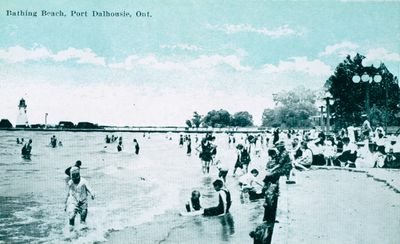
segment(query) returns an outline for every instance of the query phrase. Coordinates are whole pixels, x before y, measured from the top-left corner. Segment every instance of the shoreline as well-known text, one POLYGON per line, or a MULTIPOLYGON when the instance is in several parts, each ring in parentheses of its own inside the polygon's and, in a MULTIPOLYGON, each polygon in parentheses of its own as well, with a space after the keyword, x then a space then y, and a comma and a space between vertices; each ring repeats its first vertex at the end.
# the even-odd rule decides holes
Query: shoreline
MULTIPOLYGON (((152 221, 135 226, 127 227, 121 230, 111 230, 106 236, 107 240, 99 243, 112 243, 116 242, 135 243, 135 240, 146 240, 146 235, 151 235, 153 238, 142 243, 173 243, 176 241, 182 241, 179 243, 202 243, 197 239, 191 240, 191 235, 195 238, 198 234, 192 223, 186 221, 181 217, 177 217, 171 222, 171 216, 176 215, 176 211, 170 210, 163 214, 156 215, 152 221), (158 230, 154 234, 154 226, 158 230), (184 235, 182 233, 189 233, 184 235)), ((276 224, 273 236, 273 243, 281 243, 281 241, 290 239, 295 228, 290 225, 296 217, 294 215, 298 208, 294 211, 290 208, 294 207, 291 202, 298 201, 287 191, 293 191, 294 187, 285 184, 284 178, 281 178, 281 195, 278 201, 278 218, 280 223, 276 224)), ((310 173, 323 170, 332 171, 344 171, 365 174, 367 178, 371 178, 375 181, 368 183, 378 187, 382 182, 386 189, 392 190, 396 193, 400 193, 400 180, 396 181, 396 176, 400 175, 400 170, 366 169, 356 169, 333 167, 318 166, 313 168, 310 173)), ((247 220, 248 228, 240 230, 236 228, 236 232, 230 241, 233 243, 249 243, 253 241, 247 234, 257 226, 249 220, 247 220)), ((253 203, 255 211, 260 213, 257 223, 261 225, 263 208, 261 202, 253 203)), ((302 178, 299 182, 301 185, 303 180, 308 180, 310 176, 301 172, 297 172, 301 175, 295 178, 302 178)), ((215 221, 215 219, 210 219, 198 216, 196 221, 202 222, 215 221)), ((239 217, 246 217, 239 213, 235 212, 235 220, 239 217)), ((210 233, 210 235, 216 237, 215 233, 210 233)), ((306 199, 300 199, 301 202, 306 199)), ((237 192, 232 189, 231 191, 237 192)))

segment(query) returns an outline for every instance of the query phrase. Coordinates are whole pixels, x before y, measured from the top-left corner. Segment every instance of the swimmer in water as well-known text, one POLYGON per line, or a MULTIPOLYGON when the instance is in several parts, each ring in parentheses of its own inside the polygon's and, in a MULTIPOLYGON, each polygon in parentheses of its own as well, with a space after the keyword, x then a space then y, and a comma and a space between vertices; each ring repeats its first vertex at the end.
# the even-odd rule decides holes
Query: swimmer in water
POLYGON ((191 146, 191 141, 190 136, 187 140, 187 156, 191 156, 192 147, 191 146))
POLYGON ((140 148, 138 143, 136 139, 133 139, 133 141, 135 149, 135 154, 138 155, 139 153, 140 148))
POLYGON ((118 152, 122 151, 123 147, 122 142, 122 140, 120 140, 118 145, 117 148, 118 152))
POLYGON ((55 135, 54 134, 51 138, 50 145, 51 146, 54 148, 57 147, 57 139, 55 135))
POLYGON ((88 193, 91 197, 94 201, 95 195, 93 191, 86 180, 80 176, 80 169, 77 167, 72 167, 70 171, 71 173, 71 179, 68 183, 69 188, 67 197, 65 203, 65 210, 68 214, 70 228, 74 226, 75 222, 75 218, 77 214, 79 214, 81 223, 84 224, 86 220, 88 211, 88 193))
POLYGON ((183 135, 180 135, 179 143, 179 147, 182 147, 184 142, 184 140, 183 135))
POLYGON ((32 139, 30 139, 28 143, 24 145, 21 151, 21 153, 23 157, 24 158, 25 158, 29 159, 31 155, 32 145, 31 147, 32 141, 32 139))

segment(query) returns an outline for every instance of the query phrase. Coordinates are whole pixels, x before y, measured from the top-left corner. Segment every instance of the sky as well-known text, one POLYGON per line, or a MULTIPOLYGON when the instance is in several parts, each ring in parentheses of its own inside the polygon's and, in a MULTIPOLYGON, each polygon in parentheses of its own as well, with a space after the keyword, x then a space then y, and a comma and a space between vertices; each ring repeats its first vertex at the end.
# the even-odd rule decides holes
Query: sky
POLYGON ((17 117, 19 100, 22 96, 26 100, 29 123, 44 123, 44 114, 48 112, 48 122, 53 125, 65 120, 74 122, 87 121, 104 125, 131 126, 156 125, 169 125, 184 126, 186 120, 191 118, 194 111, 204 114, 213 109, 226 109, 232 114, 239 111, 248 111, 253 115, 254 123, 260 126, 263 109, 274 107, 272 94, 285 90, 295 89, 301 86, 312 89, 321 89, 338 64, 343 61, 346 55, 353 55, 358 52, 367 57, 365 65, 384 63, 396 77, 400 72, 400 1, 306 1, 302 2, 276 1, 140 1, 16 1, 0 1, 0 118, 7 118, 15 125, 17 117), (94 11, 122 12, 129 13, 131 17, 104 17, 92 16, 94 11), (49 12, 63 12, 66 16, 41 16, 43 10, 49 12), (12 16, 25 11, 37 13, 38 17, 26 16, 12 16), (71 11, 87 12, 87 17, 71 16, 71 11))

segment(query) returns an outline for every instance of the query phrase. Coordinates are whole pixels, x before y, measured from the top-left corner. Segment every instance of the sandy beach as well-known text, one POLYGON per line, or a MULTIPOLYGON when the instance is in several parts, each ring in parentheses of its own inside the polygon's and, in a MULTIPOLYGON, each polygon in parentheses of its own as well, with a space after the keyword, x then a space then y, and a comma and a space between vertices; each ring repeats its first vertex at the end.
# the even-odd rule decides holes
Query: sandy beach
MULTIPOLYGON (((334 168, 321 168, 295 174, 297 185, 286 185, 283 179, 281 179, 281 195, 279 199, 278 214, 277 218, 279 222, 274 226, 273 243, 379 243, 396 244, 400 237, 398 230, 400 226, 400 195, 386 184, 386 180, 393 183, 399 174, 398 170, 387 171, 379 169, 370 172, 352 171, 334 168)), ((236 208, 231 213, 234 220, 234 230, 223 220, 216 218, 192 217, 183 221, 177 217, 174 224, 159 215, 155 222, 110 234, 108 243, 137 243, 138 239, 145 243, 252 243, 248 234, 257 224, 262 222, 262 202, 252 202, 253 208, 244 207, 247 211, 241 211, 240 203, 235 201, 236 208), (150 241, 145 241, 148 234, 158 237, 150 241), (215 222, 222 222, 220 226, 215 222)))
POLYGON ((372 170, 377 178, 368 177, 367 173, 333 169, 329 170, 319 169, 300 174, 297 176, 298 185, 282 185, 278 219, 280 223, 275 226, 273 239, 273 243, 382 243, 393 244, 398 243, 400 236, 399 230, 400 226, 400 195, 386 185, 385 181, 391 182, 400 172, 395 170, 391 172, 380 170, 372 170))

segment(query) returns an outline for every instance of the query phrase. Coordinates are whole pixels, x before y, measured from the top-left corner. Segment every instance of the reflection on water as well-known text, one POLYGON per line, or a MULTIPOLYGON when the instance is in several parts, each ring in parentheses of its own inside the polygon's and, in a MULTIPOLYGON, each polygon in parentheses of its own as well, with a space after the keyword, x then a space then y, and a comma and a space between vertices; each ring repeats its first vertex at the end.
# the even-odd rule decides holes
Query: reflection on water
POLYGON ((229 212, 228 214, 219 217, 222 228, 221 234, 222 238, 222 240, 227 241, 229 241, 231 235, 232 236, 235 232, 234 221, 232 216, 229 212))

